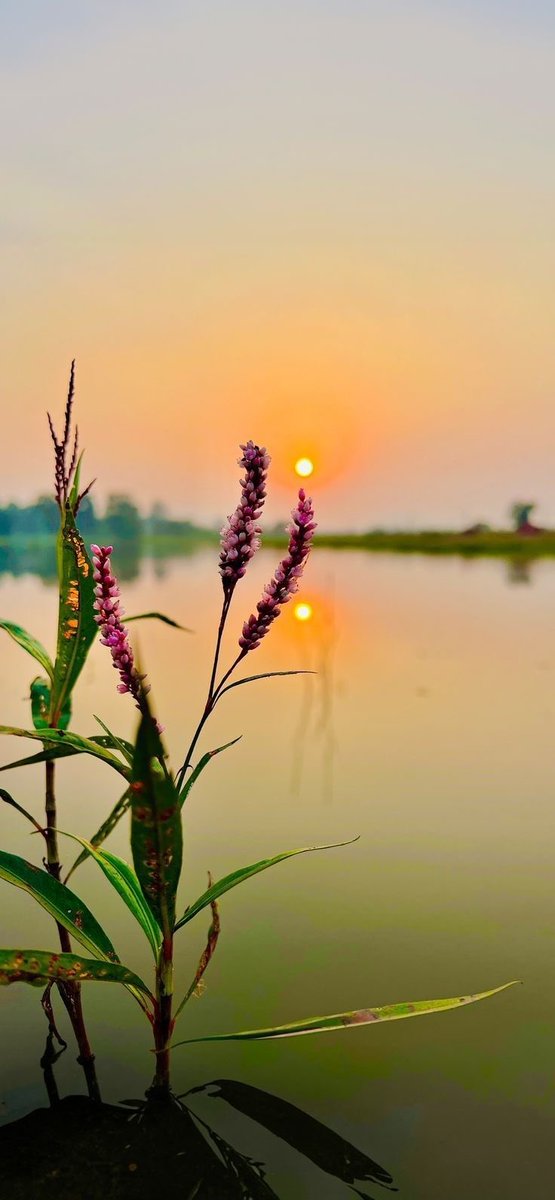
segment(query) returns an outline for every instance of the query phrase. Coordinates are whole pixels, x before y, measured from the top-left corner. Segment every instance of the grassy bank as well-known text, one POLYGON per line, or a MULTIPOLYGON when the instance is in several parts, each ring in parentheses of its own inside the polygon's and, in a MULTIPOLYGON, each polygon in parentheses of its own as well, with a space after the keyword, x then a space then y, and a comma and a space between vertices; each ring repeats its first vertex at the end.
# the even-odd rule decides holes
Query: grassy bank
POLYGON ((425 555, 457 555, 466 557, 489 556, 526 559, 555 556, 555 531, 548 531, 533 536, 520 535, 512 531, 492 530, 483 533, 469 534, 446 531, 399 532, 371 532, 359 534, 334 534, 318 532, 314 545, 340 550, 345 549, 359 549, 373 552, 414 553, 425 555))

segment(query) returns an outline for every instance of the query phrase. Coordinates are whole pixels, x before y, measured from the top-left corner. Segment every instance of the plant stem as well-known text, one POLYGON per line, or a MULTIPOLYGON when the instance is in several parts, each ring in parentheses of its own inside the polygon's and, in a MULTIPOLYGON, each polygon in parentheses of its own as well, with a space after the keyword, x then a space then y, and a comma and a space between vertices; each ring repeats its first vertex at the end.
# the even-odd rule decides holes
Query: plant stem
POLYGON ((214 657, 206 704, 202 715, 193 737, 184 761, 178 773, 176 781, 178 789, 180 789, 200 735, 207 720, 213 709, 217 692, 219 688, 214 691, 222 639, 232 597, 232 592, 225 592, 218 630, 214 657))
MULTIPOLYGON (((69 1017, 79 1049, 78 1063, 82 1066, 90 1098, 100 1103, 101 1097, 95 1067, 95 1058, 89 1042, 83 1015, 80 983, 68 982, 58 985, 59 992, 69 1017)), ((61 872, 59 857, 57 833, 57 818, 55 788, 55 761, 47 761, 45 765, 46 769, 46 781, 45 794, 47 870, 52 877, 59 881, 61 872)), ((62 952, 71 952, 71 942, 69 933, 65 927, 57 923, 60 944, 62 952)))
POLYGON ((169 1045, 175 1022, 172 1017, 173 985, 173 937, 164 938, 156 970, 156 1003, 153 1025, 156 1059, 156 1070, 152 1084, 147 1093, 148 1098, 166 1100, 171 1098, 170 1077, 170 1050, 169 1045))

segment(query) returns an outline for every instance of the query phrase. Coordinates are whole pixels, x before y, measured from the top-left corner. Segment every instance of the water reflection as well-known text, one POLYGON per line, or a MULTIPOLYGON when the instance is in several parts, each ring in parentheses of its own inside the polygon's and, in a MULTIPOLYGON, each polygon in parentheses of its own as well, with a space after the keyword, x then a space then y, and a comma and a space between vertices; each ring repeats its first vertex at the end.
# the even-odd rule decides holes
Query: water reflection
POLYGON ((532 569, 533 561, 520 558, 506 560, 507 572, 506 577, 509 585, 531 584, 533 577, 532 569))
POLYGON ((312 741, 321 747, 322 778, 321 795, 323 804, 331 804, 334 796, 334 781, 337 740, 334 727, 334 699, 336 694, 335 663, 337 644, 334 586, 333 579, 328 579, 325 597, 314 598, 296 606, 294 616, 302 622, 302 635, 299 639, 302 669, 310 673, 303 678, 299 717, 292 737, 292 762, 290 778, 290 791, 293 796, 298 797, 302 788, 307 747, 312 741), (299 616, 298 609, 303 609, 303 615, 299 616))
MULTIPOLYGON (((307 1163, 342 1183, 363 1200, 375 1200, 375 1189, 396 1192, 390 1172, 324 1124, 287 1101, 251 1085, 228 1079, 218 1079, 189 1091, 169 1105, 155 1101, 126 1100, 119 1106, 95 1105, 83 1097, 71 1096, 49 1109, 39 1109, 0 1131, 0 1180, 9 1186, 12 1199, 39 1193, 44 1200, 76 1195, 89 1200, 108 1194, 131 1200, 155 1196, 162 1186, 165 1196, 188 1200, 289 1200, 291 1193, 278 1193, 268 1179, 268 1168, 257 1156, 255 1123, 297 1152, 307 1163), (223 1100, 249 1123, 231 1136, 220 1131, 221 1115, 211 1104, 215 1100, 223 1100), (359 1187, 372 1184, 372 1193, 359 1187), (33 1144, 33 1156, 28 1155, 28 1145, 33 1144), (237 1140, 249 1150, 238 1149, 237 1140), (82 1164, 87 1163, 86 1180, 82 1164)), ((317 1189, 319 1176, 314 1172, 314 1185, 317 1189)))
MULTIPOLYGON (((17 578, 27 575, 37 575, 45 584, 57 584, 56 551, 54 544, 41 545, 16 543, 12 544, 0 544, 0 575, 7 574, 17 578)), ((121 542, 118 548, 118 574, 122 581, 134 581, 139 575, 143 557, 140 543, 131 541, 121 542)))
MULTIPOLYGON (((143 564, 147 561, 152 563, 154 576, 160 582, 164 580, 176 559, 189 558, 206 549, 206 542, 192 540, 184 543, 177 552, 168 553, 163 545, 149 544, 147 550, 140 541, 126 539, 119 542, 117 547, 118 577, 124 582, 134 581, 139 577, 143 564)), ((0 544, 0 575, 9 574, 16 578, 29 574, 36 575, 49 585, 57 582, 55 547, 51 544, 43 544, 18 542, 0 544)), ((536 560, 519 557, 502 559, 506 569, 506 580, 509 585, 530 584, 533 580, 533 570, 536 560)), ((311 602, 303 601, 295 606, 295 618, 301 623, 311 623, 315 614, 311 602)), ((467 568, 482 560, 470 558, 464 561, 467 568)))
POLYGON ((220 1079, 192 1090, 188 1095, 204 1092, 214 1098, 223 1100, 233 1108, 265 1128, 328 1174, 350 1185, 369 1182, 389 1191, 397 1191, 389 1172, 330 1128, 289 1102, 253 1086, 232 1080, 220 1079))

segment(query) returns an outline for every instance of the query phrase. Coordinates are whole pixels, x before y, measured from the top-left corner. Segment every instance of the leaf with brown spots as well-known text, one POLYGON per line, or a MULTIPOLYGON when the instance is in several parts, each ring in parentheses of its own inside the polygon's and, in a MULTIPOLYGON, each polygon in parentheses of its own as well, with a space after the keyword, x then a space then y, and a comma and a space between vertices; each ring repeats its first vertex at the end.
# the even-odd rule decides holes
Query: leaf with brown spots
POLYGON ((27 949, 2 949, 0 951, 0 986, 20 982, 42 987, 47 982, 74 982, 78 983, 90 981, 116 982, 139 991, 152 999, 150 991, 140 977, 119 962, 115 963, 94 959, 83 958, 76 954, 27 949))
POLYGON ((173 780, 167 772, 164 761, 164 749, 145 696, 143 702, 144 707, 136 742, 132 772, 131 795, 131 844, 135 869, 144 896, 166 939, 172 935, 175 921, 176 893, 182 866, 182 833, 179 797, 173 780))
POLYGON ((51 724, 56 726, 68 698, 71 694, 97 632, 97 627, 94 617, 94 585, 92 564, 75 523, 71 508, 68 503, 63 516, 63 521, 58 540, 58 574, 60 586, 57 647, 52 690, 51 724))
POLYGON ((62 883, 42 869, 18 856, 0 850, 0 878, 26 891, 61 925, 90 952, 112 962, 120 961, 108 936, 83 901, 62 883))
POLYGON ((208 1035, 204 1037, 188 1039, 174 1046, 206 1041, 253 1040, 267 1040, 342 1029, 407 1018, 458 1008, 492 996, 514 985, 520 981, 512 981, 498 987, 483 992, 460 997, 427 1001, 404 1002, 373 1008, 309 1019, 280 1026, 227 1034, 208 1035))
POLYGON ((129 766, 123 763, 108 747, 112 742, 104 736, 97 736, 89 738, 61 729, 26 730, 22 728, 0 725, 0 735, 5 735, 26 738, 44 743, 47 749, 36 755, 8 764, 0 770, 46 761, 79 753, 85 753, 97 758, 109 765, 128 780, 130 773, 129 766))
POLYGON ((66 833, 65 835, 79 842, 98 864, 106 877, 118 893, 143 930, 149 941, 156 960, 162 939, 161 931, 145 899, 135 872, 126 861, 106 850, 100 849, 76 835, 66 833))

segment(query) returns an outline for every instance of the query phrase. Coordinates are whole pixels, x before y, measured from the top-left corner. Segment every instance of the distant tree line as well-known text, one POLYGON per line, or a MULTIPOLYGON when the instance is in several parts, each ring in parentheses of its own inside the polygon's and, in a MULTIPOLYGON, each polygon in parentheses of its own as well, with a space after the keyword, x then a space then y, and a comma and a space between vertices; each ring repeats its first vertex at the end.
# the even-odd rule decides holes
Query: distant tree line
MULTIPOLYGON (((85 540, 108 542, 139 542, 143 537, 164 536, 185 536, 194 534, 198 527, 188 520, 178 520, 169 518, 163 505, 156 503, 147 517, 143 518, 133 500, 127 495, 118 493, 109 495, 104 513, 99 513, 91 496, 85 496, 78 514, 79 528, 85 540)), ((59 515, 56 502, 52 496, 41 496, 33 504, 22 506, 12 503, 0 509, 0 540, 11 538, 24 539, 56 533, 59 526, 59 515)))

